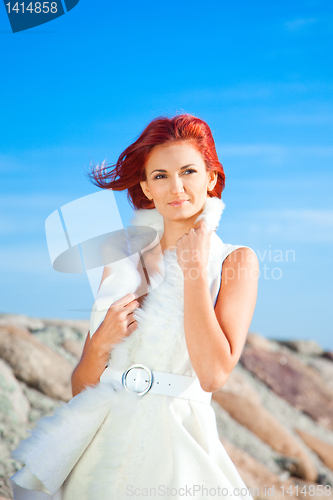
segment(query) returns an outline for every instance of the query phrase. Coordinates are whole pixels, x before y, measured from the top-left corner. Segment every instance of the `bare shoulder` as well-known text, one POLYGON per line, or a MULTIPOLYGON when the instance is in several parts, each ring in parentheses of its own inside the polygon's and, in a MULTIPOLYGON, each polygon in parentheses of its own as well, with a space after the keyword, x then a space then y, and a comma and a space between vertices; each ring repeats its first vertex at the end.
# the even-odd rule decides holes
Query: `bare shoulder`
POLYGON ((258 264, 258 259, 256 253, 251 248, 247 247, 241 247, 234 250, 228 255, 224 261, 224 263, 232 263, 236 262, 238 263, 240 262, 253 263, 257 262, 258 264))
POLYGON ((144 262, 144 264, 147 269, 149 274, 150 274, 157 270, 160 262, 162 258, 162 252, 160 246, 161 245, 156 245, 156 246, 149 250, 143 253, 142 255, 144 262))
POLYGON ((243 279, 247 277, 254 279, 258 277, 259 263, 258 258, 256 254, 251 248, 245 247, 240 247, 229 254, 225 259, 222 266, 222 284, 225 284, 232 279, 243 279))

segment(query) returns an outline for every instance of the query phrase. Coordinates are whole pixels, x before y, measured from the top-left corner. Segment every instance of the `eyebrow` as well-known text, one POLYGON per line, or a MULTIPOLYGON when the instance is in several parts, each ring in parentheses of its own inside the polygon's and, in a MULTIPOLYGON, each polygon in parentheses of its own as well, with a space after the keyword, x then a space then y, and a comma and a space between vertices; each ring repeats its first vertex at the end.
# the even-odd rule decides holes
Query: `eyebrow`
MULTIPOLYGON (((162 172, 166 173, 168 171, 164 169, 156 169, 152 171, 150 175, 155 172, 162 172)), ((179 170, 182 170, 191 166, 196 166, 193 164, 189 164, 187 165, 186 165, 180 168, 182 169, 179 170)))

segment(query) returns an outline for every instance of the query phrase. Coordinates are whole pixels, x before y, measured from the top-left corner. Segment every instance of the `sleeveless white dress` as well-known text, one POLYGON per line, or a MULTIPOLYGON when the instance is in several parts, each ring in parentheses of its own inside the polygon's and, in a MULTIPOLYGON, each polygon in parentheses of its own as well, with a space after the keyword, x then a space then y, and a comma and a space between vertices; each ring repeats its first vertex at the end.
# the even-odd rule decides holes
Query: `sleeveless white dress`
MULTIPOLYGON (((107 368, 124 371, 134 363, 144 364, 152 370, 196 377, 187 351, 184 328, 183 274, 177 261, 176 250, 166 250, 163 255, 164 262, 159 267, 160 272, 151 277, 150 290, 141 308, 135 311, 134 316, 138 323, 137 329, 113 348, 106 370, 97 385, 89 387, 56 409, 53 415, 39 420, 28 438, 22 441, 17 449, 11 453, 14 458, 26 465, 10 478, 15 500, 73 500, 178 499, 188 496, 206 500, 218 496, 251 500, 251 496, 237 470, 219 439, 214 411, 210 404, 168 396, 147 393, 141 397, 124 389, 115 390, 111 383, 102 381, 107 368)), ((111 303, 128 293, 136 291, 141 281, 135 259, 128 257, 112 265, 113 273, 103 281, 92 309, 89 333, 94 334, 111 303)), ((245 245, 224 244, 213 230, 211 237, 209 262, 207 267, 212 303, 215 307, 220 285, 222 265, 225 258, 233 251, 245 245)), ((197 220, 204 219, 209 229, 216 229, 225 205, 219 198, 207 198, 204 210, 197 220)), ((163 219, 157 210, 135 210, 132 225, 149 226, 157 230, 159 237, 163 234, 163 219)))

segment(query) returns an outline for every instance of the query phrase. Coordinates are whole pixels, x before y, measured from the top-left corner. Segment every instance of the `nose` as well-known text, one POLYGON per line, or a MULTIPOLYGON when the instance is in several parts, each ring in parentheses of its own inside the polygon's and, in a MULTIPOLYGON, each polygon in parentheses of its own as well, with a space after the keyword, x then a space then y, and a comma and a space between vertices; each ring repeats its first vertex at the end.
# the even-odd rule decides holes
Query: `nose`
POLYGON ((170 191, 173 195, 176 195, 180 193, 184 192, 183 180, 177 175, 173 178, 171 178, 171 182, 170 191))

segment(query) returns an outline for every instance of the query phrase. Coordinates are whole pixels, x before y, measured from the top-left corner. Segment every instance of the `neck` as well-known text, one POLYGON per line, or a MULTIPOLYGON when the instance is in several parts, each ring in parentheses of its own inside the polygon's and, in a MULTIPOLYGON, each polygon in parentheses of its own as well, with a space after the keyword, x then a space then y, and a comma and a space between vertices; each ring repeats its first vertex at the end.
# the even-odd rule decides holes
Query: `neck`
POLYGON ((191 228, 197 228, 200 223, 194 223, 199 214, 202 213, 202 209, 201 211, 197 213, 191 217, 187 219, 174 221, 172 220, 164 219, 164 231, 162 237, 160 241, 160 245, 162 252, 169 249, 173 249, 177 246, 177 241, 186 233, 188 233, 191 228))

